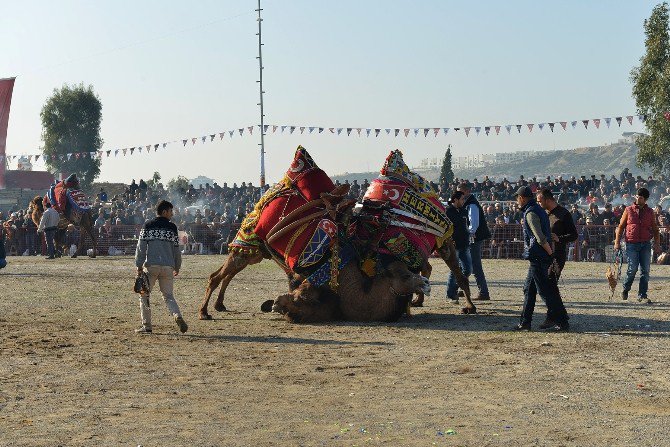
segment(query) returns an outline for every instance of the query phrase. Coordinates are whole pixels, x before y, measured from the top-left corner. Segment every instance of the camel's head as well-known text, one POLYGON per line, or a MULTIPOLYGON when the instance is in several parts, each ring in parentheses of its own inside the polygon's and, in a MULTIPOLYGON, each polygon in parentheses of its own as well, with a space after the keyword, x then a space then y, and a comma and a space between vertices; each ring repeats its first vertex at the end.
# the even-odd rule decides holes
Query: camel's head
POLYGON ((385 275, 389 277, 391 281, 391 290, 395 295, 402 296, 410 296, 415 293, 422 293, 426 295, 430 295, 430 284, 428 279, 419 274, 411 272, 404 263, 396 260, 388 264, 385 269, 385 275))

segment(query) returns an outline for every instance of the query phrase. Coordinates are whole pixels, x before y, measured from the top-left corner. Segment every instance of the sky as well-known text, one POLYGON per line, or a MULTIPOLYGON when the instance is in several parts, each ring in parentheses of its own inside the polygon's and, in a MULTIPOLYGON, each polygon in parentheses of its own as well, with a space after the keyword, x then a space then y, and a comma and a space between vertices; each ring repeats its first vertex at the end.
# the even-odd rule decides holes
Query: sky
MULTIPOLYGON (((445 128, 569 121, 636 114, 629 75, 644 53, 643 24, 657 2, 616 0, 544 2, 525 0, 471 2, 443 0, 339 0, 335 2, 303 0, 262 0, 265 123, 272 125, 371 128, 445 128)), ((103 158, 99 180, 124 182, 149 177, 157 170, 165 180, 181 175, 192 178, 202 174, 219 182, 260 182, 260 132, 202 142, 200 137, 259 124, 256 0, 175 1, 101 0, 17 1, 0 0, 0 78, 16 76, 7 140, 7 154, 39 154, 42 145, 40 111, 54 90, 66 84, 92 85, 102 103, 103 151, 179 141, 149 154, 103 158)), ((568 149, 614 143, 624 131, 645 131, 636 118, 633 125, 592 127, 548 130, 507 134, 503 127, 499 135, 456 132, 402 137, 343 134, 271 133, 265 139, 267 182, 280 180, 297 146, 302 144, 328 174, 379 170, 390 150, 401 149, 408 164, 415 167, 424 158, 443 157, 449 143, 455 156, 522 150, 568 149)))

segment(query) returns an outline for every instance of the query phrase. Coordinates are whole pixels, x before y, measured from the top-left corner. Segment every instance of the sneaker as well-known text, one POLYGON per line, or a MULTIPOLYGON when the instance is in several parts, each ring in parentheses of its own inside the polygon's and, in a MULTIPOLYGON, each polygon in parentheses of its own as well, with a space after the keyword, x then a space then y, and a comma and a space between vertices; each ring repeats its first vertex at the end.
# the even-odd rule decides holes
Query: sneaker
POLYGON ((531 331, 531 327, 530 323, 519 323, 519 324, 513 327, 512 330, 513 331, 522 331, 529 332, 531 331))
POLYGON ((150 334, 152 333, 152 329, 153 328, 142 325, 144 326, 139 327, 141 328, 135 329, 135 333, 140 334, 150 334))
POLYGON ((621 299, 623 300, 627 300, 628 298, 628 291, 624 290, 621 293, 621 299))
POLYGON ((640 297, 638 298, 638 302, 645 304, 650 304, 652 303, 650 299, 645 297, 644 298, 640 297))
POLYGON ((556 325, 556 324, 554 321, 546 319, 539 327, 539 328, 543 330, 548 329, 556 325))
POLYGON ((188 326, 182 316, 175 316, 175 321, 178 326, 181 333, 183 333, 187 332, 188 328, 188 326))

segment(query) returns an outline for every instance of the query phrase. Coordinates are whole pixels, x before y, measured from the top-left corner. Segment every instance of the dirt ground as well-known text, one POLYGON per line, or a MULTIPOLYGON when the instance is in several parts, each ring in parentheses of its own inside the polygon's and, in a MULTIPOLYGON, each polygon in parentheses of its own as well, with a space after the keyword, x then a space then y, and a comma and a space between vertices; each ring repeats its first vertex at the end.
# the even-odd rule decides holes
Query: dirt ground
MULTIPOLYGON (((259 304, 287 289, 281 270, 269 261, 246 269, 231 283, 226 301, 229 312, 214 315, 215 321, 196 320, 207 276, 224 260, 219 256, 189 256, 175 284, 175 293, 191 329, 181 336, 159 296, 153 295, 154 335, 141 337, 132 331, 140 325, 137 298, 132 292, 133 262, 129 257, 47 261, 40 258, 9 258, 10 265, 0 273, 0 446, 431 446, 670 446, 670 301, 670 267, 652 266, 651 305, 608 300, 608 287, 604 278, 605 264, 568 263, 561 286, 573 326, 570 334, 514 333, 508 330, 518 321, 526 263, 519 261, 485 261, 493 301, 479 305, 479 314, 466 316, 445 300, 446 266, 434 261, 433 294, 422 309, 394 324, 355 324, 291 325, 274 314, 261 314, 259 304)), ((540 325, 545 307, 539 304, 533 325, 540 325)))

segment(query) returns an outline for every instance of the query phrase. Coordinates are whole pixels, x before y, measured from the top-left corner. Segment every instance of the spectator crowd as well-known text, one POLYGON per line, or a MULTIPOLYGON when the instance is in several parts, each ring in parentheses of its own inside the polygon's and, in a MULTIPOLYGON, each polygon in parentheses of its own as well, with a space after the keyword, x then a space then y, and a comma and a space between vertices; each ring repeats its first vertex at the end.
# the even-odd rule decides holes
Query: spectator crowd
MULTIPOLYGON (((459 184, 468 183, 481 204, 493 237, 483 249, 483 256, 491 258, 518 258, 522 249, 521 214, 513 196, 519 186, 529 186, 534 192, 546 187, 552 191, 558 202, 570 210, 580 236, 573 248, 571 260, 605 261, 614 239, 614 230, 626 206, 632 203, 636 189, 644 187, 650 191, 649 203, 653 208, 661 233, 662 249, 667 252, 670 241, 668 223, 670 219, 670 180, 663 176, 643 178, 634 176, 626 169, 618 176, 560 177, 504 179, 498 182, 488 178, 468 180, 458 179, 444 186, 431 183, 445 203, 459 184)), ((178 226, 183 244, 198 253, 225 253, 229 241, 234 235, 246 214, 250 212, 263 193, 263 189, 246 182, 229 185, 205 184, 198 187, 173 185, 167 187, 158 182, 132 181, 123 191, 110 197, 105 189, 100 189, 92 200, 92 210, 101 254, 106 254, 111 247, 128 254, 135 247, 139 230, 146 221, 154 217, 153 207, 161 199, 166 199, 175 205, 173 222, 178 226)), ((43 250, 41 239, 31 218, 32 209, 17 209, 7 214, 0 213, 0 221, 5 238, 5 247, 8 255, 36 255, 43 250)), ((369 184, 367 179, 360 184, 355 180, 351 183, 350 198, 362 198, 369 184)), ((67 246, 78 243, 79 230, 71 225, 67 231, 67 246)))

